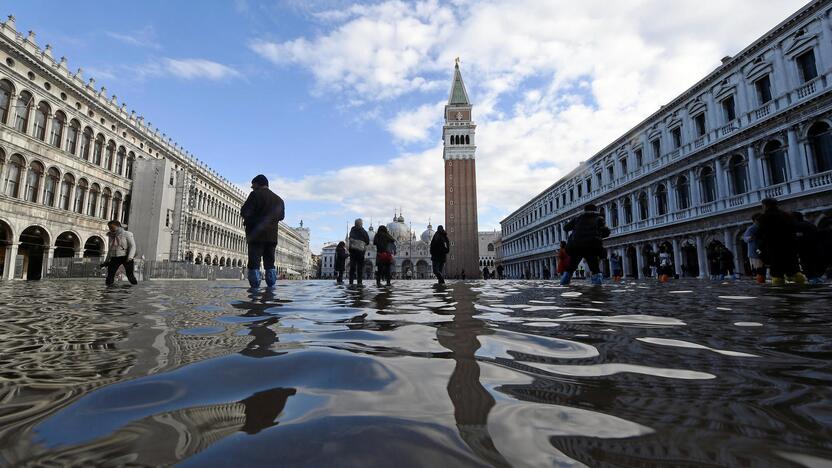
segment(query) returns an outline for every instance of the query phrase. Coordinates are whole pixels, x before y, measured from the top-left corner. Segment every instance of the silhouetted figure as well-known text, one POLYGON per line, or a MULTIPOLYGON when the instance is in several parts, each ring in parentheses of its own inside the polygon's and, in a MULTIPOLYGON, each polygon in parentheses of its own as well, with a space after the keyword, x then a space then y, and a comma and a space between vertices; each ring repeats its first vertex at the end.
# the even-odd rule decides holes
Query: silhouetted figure
POLYGON ((391 284, 391 270, 394 260, 394 256, 396 252, 396 244, 395 240, 389 233, 386 226, 380 225, 374 237, 373 242, 377 249, 377 254, 376 261, 378 268, 378 274, 376 278, 376 282, 377 286, 381 286, 381 281, 384 280, 388 286, 391 284))
POLYGON ((357 278, 358 285, 362 285, 362 281, 364 274, 364 259, 367 245, 369 244, 369 236, 367 232, 363 227, 363 220, 359 218, 355 220, 355 224, 350 231, 349 236, 349 255, 350 259, 349 280, 349 284, 352 285, 354 280, 357 278))
POLYGON ((251 288, 259 288, 261 280, 260 272, 261 258, 265 271, 265 279, 268 287, 274 287, 277 280, 277 273, 275 263, 275 251, 277 246, 279 222, 285 218, 285 206, 283 200, 268 188, 268 179, 261 174, 252 179, 252 191, 241 208, 241 215, 244 221, 248 251, 248 278, 251 288))
POLYGON ((799 283, 805 283, 806 279, 804 275, 799 272, 798 261, 798 255, 796 247, 796 235, 797 231, 793 217, 780 209, 778 203, 775 199, 769 198, 762 200, 763 212, 759 219, 759 226, 758 235, 763 259, 770 267, 772 279, 772 284, 779 285, 784 284, 786 279, 799 283))
POLYGON ((433 273, 436 277, 439 284, 445 284, 443 273, 444 266, 446 262, 447 256, 450 250, 450 242, 446 232, 443 226, 439 225, 431 241, 430 248, 430 252, 432 263, 433 273))
POLYGON ((603 218, 599 213, 595 205, 589 204, 584 207, 584 212, 566 223, 564 229, 570 233, 567 245, 567 250, 570 257, 569 269, 561 276, 561 285, 568 285, 574 272, 578 267, 582 260, 586 259, 587 264, 593 276, 592 280, 593 284, 601 284, 602 280, 598 263, 603 251, 602 239, 610 236, 610 231, 607 227, 603 218))
POLYGON ((336 280, 337 284, 343 284, 343 275, 345 271, 346 267, 346 260, 349 256, 347 252, 346 246, 345 242, 341 241, 336 247, 335 258, 335 263, 334 268, 336 272, 337 279, 336 280))
POLYGON ((743 235, 743 239, 746 243, 747 247, 747 253, 751 268, 751 272, 757 283, 765 283, 765 266, 761 256, 758 231, 759 231, 759 219, 762 213, 755 213, 752 217, 752 223, 745 231, 743 235))
POLYGON ((504 277, 504 268, 502 265, 498 265, 496 268, 497 275, 497 279, 502 280, 504 277))

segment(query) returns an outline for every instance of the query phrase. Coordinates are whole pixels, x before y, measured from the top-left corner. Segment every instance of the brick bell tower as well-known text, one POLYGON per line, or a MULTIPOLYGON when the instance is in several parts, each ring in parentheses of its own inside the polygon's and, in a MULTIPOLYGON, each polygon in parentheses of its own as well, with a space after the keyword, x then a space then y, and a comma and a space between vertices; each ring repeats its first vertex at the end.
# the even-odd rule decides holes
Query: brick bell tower
POLYGON ((455 65, 453 81, 447 105, 445 107, 445 122, 443 128, 443 152, 445 183, 445 225, 451 244, 445 272, 449 278, 459 277, 463 272, 468 279, 479 278, 479 263, 475 150, 475 132, 476 126, 472 121, 472 108, 462 79, 458 58, 455 65))

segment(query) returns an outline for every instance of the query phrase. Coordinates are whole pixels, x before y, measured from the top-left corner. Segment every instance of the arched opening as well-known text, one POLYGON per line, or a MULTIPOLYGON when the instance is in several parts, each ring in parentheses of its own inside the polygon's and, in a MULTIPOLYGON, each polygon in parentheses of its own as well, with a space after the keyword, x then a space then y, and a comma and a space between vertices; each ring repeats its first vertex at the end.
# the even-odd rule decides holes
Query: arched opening
POLYGON ((63 129, 66 124, 67 118, 65 114, 61 111, 57 111, 52 121, 50 132, 50 144, 55 147, 60 148, 63 137, 63 129))
POLYGON ((77 154, 76 153, 78 142, 78 137, 81 132, 80 128, 80 124, 77 120, 73 119, 67 128, 66 149, 67 152, 73 155, 77 154))
POLYGON ((84 214, 85 203, 86 199, 86 195, 89 185, 86 179, 81 178, 79 181, 76 188, 73 207, 73 211, 80 214, 84 214))
POLYGON ((686 209, 690 207, 690 190, 688 178, 684 176, 680 176, 677 180, 676 189, 676 193, 677 207, 679 210, 686 209))
POLYGON ((203 259, 202 254, 197 254, 195 258, 194 259, 194 263, 197 264, 203 264, 203 259))
POLYGON ((103 153, 103 149, 105 144, 105 139, 103 134, 99 134, 96 138, 94 143, 93 150, 93 155, 92 162, 96 165, 101 165, 103 153))
POLYGON ((74 187, 75 180, 73 174, 65 174, 60 188, 59 203, 59 208, 65 210, 70 210, 71 206, 71 200, 74 187))
POLYGON ((203 259, 203 262, 207 265, 211 265, 212 263, 212 258, 210 254, 206 254, 203 259))
POLYGON ((7 250, 8 246, 12 244, 14 239, 12 229, 8 224, 1 220, 0 221, 0 279, 4 278, 7 250))
POLYGON ((93 183, 90 188, 88 198, 87 215, 94 217, 96 217, 98 213, 98 207, 100 192, 100 187, 97 183, 93 183))
POLYGON ((629 197, 624 199, 623 206, 625 224, 631 224, 633 221, 633 216, 632 203, 629 197))
POLYGON ((465 135, 465 144, 468 145, 470 144, 470 137, 469 135, 465 135))
POLYGON ((60 176, 59 171, 53 167, 47 171, 44 183, 45 185, 42 203, 47 206, 54 207, 56 202, 58 187, 60 176))
POLYGON ((126 150, 124 146, 120 146, 118 150, 116 161, 115 171, 118 175, 122 175, 124 170, 124 165, 126 161, 127 155, 126 150))
POLYGON ((625 251, 629 266, 629 271, 626 272, 630 277, 635 278, 639 278, 641 274, 638 269, 637 249, 633 246, 629 246, 625 251))
POLYGON ((188 262, 194 262, 194 256, 193 252, 189 251, 185 253, 185 260, 188 262))
POLYGON ((90 161, 90 148, 92 144, 93 135, 93 131, 90 127, 86 127, 83 132, 80 146, 79 157, 85 160, 90 161))
POLYGON ((712 276, 719 275, 720 273, 720 268, 719 264, 721 249, 724 248, 724 244, 720 240, 712 239, 706 246, 706 256, 708 263, 708 274, 712 276))
POLYGON ((416 264, 416 277, 419 279, 427 279, 430 277, 431 271, 430 265, 424 260, 419 260, 416 264))
POLYGON ((818 173, 832 170, 832 133, 828 124, 824 122, 817 122, 811 126, 808 132, 809 143, 812 151, 812 155, 815 171, 818 173))
POLYGON ((402 262, 401 273, 400 271, 401 278, 407 278, 411 277, 412 278, 414 274, 413 267, 411 260, 407 259, 402 262))
POLYGON ((657 213, 661 216, 666 214, 668 210, 667 201, 667 192, 666 188, 663 184, 659 184, 657 187, 655 192, 656 200, 657 213))
POLYGON ((15 129, 19 132, 26 133, 29 122, 30 112, 33 105, 33 95, 27 91, 23 91, 19 94, 16 106, 15 119, 15 129))
POLYGON ((11 107, 11 97, 14 92, 14 88, 11 82, 5 79, 0 80, 0 123, 8 124, 8 118, 11 107))
POLYGON ((752 276, 752 271, 748 254, 748 248, 747 244, 743 238, 746 226, 738 230, 735 236, 735 245, 738 251, 735 254, 740 272, 745 275, 752 276))
POLYGON ((116 149, 116 145, 114 141, 110 140, 107 145, 104 160, 103 167, 108 170, 113 170, 113 163, 116 149))
POLYGON ((647 194, 643 191, 638 194, 637 202, 638 201, 639 216, 639 220, 643 221, 649 219, 649 204, 647 194))
POLYGON ((728 166, 729 166, 729 176, 731 180, 732 190, 732 195, 738 195, 746 193, 748 189, 747 167, 745 158, 741 155, 735 155, 730 158, 728 166))
POLYGON ((17 198, 20 194, 20 190, 21 180, 25 163, 23 158, 19 154, 11 155, 6 171, 6 175, 4 183, 5 187, 4 192, 8 197, 17 198))
POLYGON ((55 245, 55 250, 53 256, 56 258, 71 258, 75 256, 75 253, 79 246, 80 241, 74 233, 67 231, 62 233, 56 238, 55 245))
POLYGON ((648 244, 642 247, 642 256, 643 260, 642 269, 639 273, 643 275, 643 277, 652 277, 654 269, 657 265, 657 253, 654 251, 652 246, 648 244))
POLYGON ((35 226, 31 226, 22 232, 19 238, 19 243, 18 257, 22 257, 22 263, 15 262, 15 277, 30 280, 39 280, 42 278, 44 262, 44 254, 49 244, 49 237, 47 232, 42 228, 35 226))
POLYGON ((100 237, 95 236, 91 237, 85 242, 83 256, 85 258, 98 258, 104 256, 104 241, 100 237))
POLYGON ((765 173, 768 185, 775 185, 783 183, 787 181, 787 175, 786 152, 781 143, 775 139, 765 144, 763 154, 765 173))
POLYGON ((29 202, 36 203, 40 192, 41 184, 41 180, 44 174, 44 166, 40 162, 34 161, 29 166, 26 178, 26 184, 24 194, 24 199, 29 202))
POLYGON ((697 250, 695 244, 689 241, 685 241, 681 247, 682 258, 681 261, 682 262, 681 267, 682 275, 688 277, 698 277, 700 273, 697 250))
POLYGON ((212 265, 217 266, 219 265, 219 259, 218 257, 214 257, 212 263, 212 265))
POLYGON ((610 211, 611 227, 617 227, 619 223, 618 208, 617 204, 614 201, 610 206, 610 211))
POLYGON ((133 180, 133 167, 135 159, 133 152, 129 152, 126 164, 125 172, 124 176, 129 179, 133 180))
POLYGON ((103 219, 108 219, 109 212, 110 208, 110 201, 112 197, 111 188, 105 187, 102 192, 101 199, 101 208, 100 212, 98 216, 103 219))
POLYGON ((702 203, 711 203, 715 201, 716 197, 715 178, 713 168, 709 166, 704 166, 700 172, 700 183, 701 199, 702 203))
POLYGON ((121 213, 122 196, 120 191, 116 191, 113 197, 113 204, 112 209, 110 215, 110 220, 118 220, 121 213))
POLYGON ((46 140, 46 129, 47 119, 51 111, 49 105, 45 102, 39 102, 35 115, 34 128, 34 137, 39 140, 44 141, 46 140))

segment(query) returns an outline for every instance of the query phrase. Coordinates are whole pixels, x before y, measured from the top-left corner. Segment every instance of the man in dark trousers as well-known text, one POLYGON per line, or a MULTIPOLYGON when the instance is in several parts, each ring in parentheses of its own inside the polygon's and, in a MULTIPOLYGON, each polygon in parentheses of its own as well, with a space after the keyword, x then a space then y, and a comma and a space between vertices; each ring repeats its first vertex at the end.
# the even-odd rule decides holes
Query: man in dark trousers
POLYGON ((763 212, 759 219, 759 227, 757 233, 762 257, 764 261, 770 268, 773 285, 784 285, 786 280, 802 284, 806 282, 806 277, 799 271, 796 238, 797 229, 793 217, 780 209, 777 200, 770 198, 766 198, 761 201, 763 212))
POLYGON ((446 262, 447 256, 450 250, 450 242, 446 232, 443 226, 439 225, 431 241, 430 250, 431 259, 433 267, 433 272, 437 279, 439 285, 445 284, 445 280, 443 274, 443 269, 446 262))
POLYGON ((252 180, 252 191, 241 209, 241 215, 244 220, 248 250, 248 279, 252 288, 259 288, 261 280, 260 268, 261 257, 265 271, 265 279, 268 287, 274 287, 277 280, 277 274, 275 264, 275 253, 278 237, 278 223, 285 218, 285 202, 268 188, 268 179, 261 173, 252 180))
POLYGON ((350 230, 348 238, 348 244, 350 260, 349 279, 349 284, 352 285, 355 278, 357 277, 358 285, 362 285, 364 270, 364 259, 367 246, 370 242, 368 233, 363 227, 363 220, 359 218, 355 220, 354 226, 350 230))
POLYGON ((115 219, 107 223, 108 229, 109 246, 105 261, 101 265, 102 267, 107 266, 106 286, 111 286, 114 282, 115 276, 120 266, 124 266, 125 272, 128 279, 131 284, 136 285, 137 281, 134 274, 134 257, 136 253, 136 246, 133 234, 123 228, 120 222, 115 219))
POLYGON ((603 253, 602 239, 610 236, 610 231, 594 204, 587 204, 584 208, 584 212, 567 222, 563 229, 570 233, 567 244, 567 251, 570 257, 570 263, 568 268, 561 277, 561 285, 569 285, 572 276, 582 260, 585 259, 592 275, 591 280, 592 284, 600 285, 602 281, 599 265, 599 259, 603 253))

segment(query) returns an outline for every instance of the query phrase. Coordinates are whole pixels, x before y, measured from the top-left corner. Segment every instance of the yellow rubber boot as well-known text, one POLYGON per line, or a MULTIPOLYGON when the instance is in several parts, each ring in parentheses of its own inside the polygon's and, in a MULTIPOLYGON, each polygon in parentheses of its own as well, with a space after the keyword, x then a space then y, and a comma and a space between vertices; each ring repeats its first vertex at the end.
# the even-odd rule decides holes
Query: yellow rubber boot
POLYGON ((807 279, 803 273, 799 272, 794 275, 786 278, 790 281, 799 284, 805 284, 807 280, 807 279))
POLYGON ((785 284, 785 281, 783 277, 772 277, 772 285, 776 285, 776 286, 785 284))

